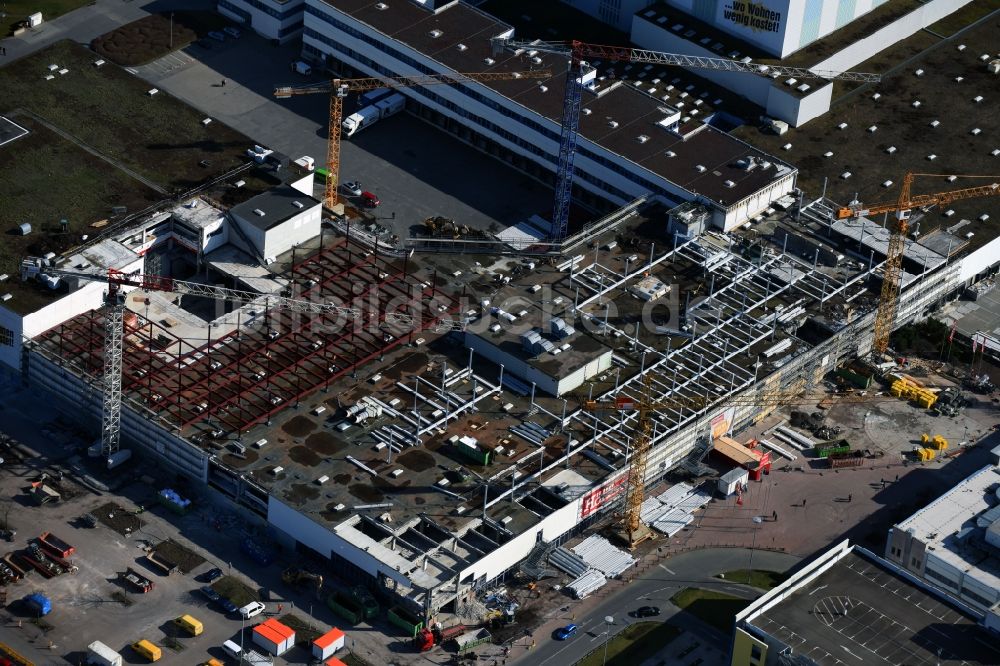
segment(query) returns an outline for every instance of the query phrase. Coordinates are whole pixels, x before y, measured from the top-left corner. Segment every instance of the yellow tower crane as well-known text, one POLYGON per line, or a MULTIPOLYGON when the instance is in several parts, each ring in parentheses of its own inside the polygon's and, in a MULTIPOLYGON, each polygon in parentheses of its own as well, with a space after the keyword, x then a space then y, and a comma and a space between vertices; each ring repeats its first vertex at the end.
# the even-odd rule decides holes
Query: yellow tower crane
POLYGON ((318 84, 296 87, 290 86, 275 88, 274 97, 281 98, 320 93, 330 95, 330 103, 327 160, 326 164, 327 174, 325 186, 324 205, 331 210, 338 202, 337 188, 339 175, 343 101, 349 93, 367 91, 383 88, 397 89, 440 84, 459 84, 469 82, 484 82, 522 79, 541 79, 551 77, 551 72, 544 70, 536 71, 490 72, 409 76, 378 78, 336 79, 318 84))
POLYGON ((837 214, 838 219, 853 218, 891 213, 895 213, 896 221, 891 227, 887 253, 883 271, 883 280, 879 304, 875 321, 873 351, 878 354, 884 353, 888 347, 889 340, 895 321, 897 312, 905 237, 909 229, 909 219, 912 209, 925 206, 946 204, 957 200, 1000 195, 1000 176, 955 176, 961 178, 992 179, 992 184, 932 194, 911 195, 911 188, 914 177, 953 177, 947 174, 931 174, 907 172, 903 179, 897 201, 867 206, 855 205, 838 209, 837 214))
POLYGON ((671 396, 661 401, 652 401, 648 374, 642 382, 642 396, 638 399, 622 396, 606 401, 585 400, 583 406, 586 411, 634 411, 638 413, 627 476, 624 506, 622 512, 622 539, 631 549, 653 536, 649 528, 641 522, 641 509, 644 499, 647 460, 652 441, 651 415, 658 412, 691 410, 699 411, 719 402, 719 407, 740 406, 815 404, 825 401, 856 403, 878 401, 895 401, 899 399, 889 396, 865 395, 851 391, 843 392, 810 393, 802 392, 772 392, 764 396, 753 393, 746 393, 721 400, 719 396, 697 396, 693 397, 671 396))

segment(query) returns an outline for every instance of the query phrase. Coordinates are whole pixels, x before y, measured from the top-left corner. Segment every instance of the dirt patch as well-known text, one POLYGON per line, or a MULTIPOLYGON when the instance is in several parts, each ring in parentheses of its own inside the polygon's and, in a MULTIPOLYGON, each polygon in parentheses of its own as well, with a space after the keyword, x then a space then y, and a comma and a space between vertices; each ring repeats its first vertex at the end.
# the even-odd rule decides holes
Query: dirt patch
POLYGON ((351 484, 348 489, 352 495, 365 502, 373 503, 381 501, 386 497, 381 491, 371 485, 363 484, 351 484))
POLYGON ((305 441, 305 446, 312 450, 317 454, 327 456, 335 454, 347 448, 347 444, 341 439, 328 432, 319 432, 308 437, 305 441))
POLYGON ((346 485, 350 482, 351 478, 351 474, 339 474, 334 477, 334 482, 340 485, 346 485))
POLYGON ((143 65, 174 51, 185 47, 197 38, 195 31, 176 19, 154 14, 132 22, 94 39, 91 44, 93 50, 102 56, 122 66, 136 66, 143 65))
POLYGON ((118 505, 114 503, 107 503, 96 509, 93 513, 101 523, 122 535, 127 536, 139 530, 144 524, 133 512, 123 509, 118 505))
POLYGON ((260 456, 256 451, 249 449, 241 456, 236 456, 231 453, 227 453, 222 456, 222 459, 226 464, 236 468, 242 468, 256 462, 260 456))
POLYGON ((321 460, 321 456, 305 446, 294 446, 289 451, 289 457, 295 462, 310 467, 316 466, 321 460))
POLYGON ((286 614, 279 619, 280 622, 295 631, 296 645, 306 648, 317 638, 321 635, 320 630, 293 614, 286 614))
POLYGON ((153 549, 153 553, 157 556, 176 564, 179 570, 186 574, 204 563, 205 559, 196 553, 171 540, 167 540, 156 545, 153 549))
POLYGON ((281 429, 290 436, 298 438, 304 437, 315 430, 317 426, 311 419, 303 415, 297 415, 289 420, 281 426, 281 429))
POLYGON ((410 470, 416 472, 421 472, 433 468, 435 464, 435 460, 432 455, 419 449, 413 449, 404 453, 397 458, 397 463, 410 470))
POLYGON ((294 504, 300 505, 309 500, 315 499, 319 496, 320 492, 317 487, 306 484, 299 483, 293 484, 282 494, 286 499, 294 504))

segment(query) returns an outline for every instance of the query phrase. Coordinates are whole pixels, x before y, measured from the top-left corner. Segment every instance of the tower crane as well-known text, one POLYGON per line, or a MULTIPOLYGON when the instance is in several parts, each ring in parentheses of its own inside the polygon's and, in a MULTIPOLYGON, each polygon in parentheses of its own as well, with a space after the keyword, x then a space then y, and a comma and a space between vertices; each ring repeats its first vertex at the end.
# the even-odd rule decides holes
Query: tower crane
MULTIPOLYGON (((379 318, 379 313, 322 301, 318 302, 174 279, 150 274, 128 274, 112 268, 105 274, 50 268, 42 259, 30 258, 22 261, 21 277, 24 281, 43 275, 94 281, 106 281, 108 286, 105 302, 106 311, 104 337, 103 398, 102 407, 101 454, 109 457, 120 449, 120 418, 122 398, 122 374, 124 339, 124 288, 133 287, 143 291, 159 291, 236 302, 241 304, 260 303, 265 307, 310 314, 334 314, 350 320, 379 318)), ((398 312, 386 312, 383 318, 385 322, 404 326, 422 323, 419 317, 398 312)), ((459 321, 447 319, 438 321, 442 329, 461 331, 464 327, 459 321)))
POLYGON ((648 455, 652 442, 652 414, 670 411, 699 410, 707 408, 718 402, 725 406, 740 406, 812 404, 825 400, 836 399, 840 402, 855 403, 885 400, 899 400, 886 396, 870 396, 852 392, 823 393, 781 392, 771 392, 762 398, 751 392, 722 400, 719 396, 670 396, 658 401, 652 400, 649 375, 643 377, 641 394, 638 399, 626 396, 617 396, 610 400, 584 400, 583 409, 590 412, 606 411, 637 412, 634 440, 631 449, 631 461, 628 465, 624 507, 622 511, 622 538, 632 548, 653 536, 648 527, 641 522, 641 512, 644 496, 648 455))
POLYGON ((385 88, 397 89, 430 85, 511 80, 524 78, 533 79, 549 78, 551 72, 540 70, 519 72, 490 72, 403 76, 380 78, 335 79, 319 84, 293 87, 289 86, 275 88, 274 97, 281 99, 310 94, 329 94, 330 100, 327 159, 327 175, 325 184, 324 205, 331 210, 338 202, 337 186, 338 187, 343 99, 351 92, 359 92, 385 88))
POLYGON ((761 64, 746 60, 740 61, 724 58, 692 56, 625 47, 595 45, 579 41, 557 42, 513 40, 506 38, 495 38, 492 42, 494 51, 498 53, 506 48, 550 53, 569 57, 561 124, 561 136, 556 175, 555 199, 552 217, 551 234, 554 240, 564 239, 568 232, 568 217, 574 177, 574 163, 577 144, 582 97, 584 66, 587 59, 649 64, 745 73, 761 75, 855 81, 870 83, 881 81, 878 74, 854 72, 838 72, 761 64))
POLYGON ((944 204, 963 199, 1000 195, 1000 176, 957 176, 961 178, 992 179, 992 184, 931 194, 911 195, 911 187, 915 177, 952 177, 947 174, 931 174, 907 172, 902 181, 897 201, 866 206, 858 204, 837 209, 837 218, 842 219, 893 213, 896 219, 890 230, 890 235, 883 273, 883 279, 879 303, 875 321, 873 351, 878 354, 884 353, 888 347, 889 339, 896 317, 900 287, 901 271, 905 245, 904 241, 909 229, 909 218, 913 208, 944 204))

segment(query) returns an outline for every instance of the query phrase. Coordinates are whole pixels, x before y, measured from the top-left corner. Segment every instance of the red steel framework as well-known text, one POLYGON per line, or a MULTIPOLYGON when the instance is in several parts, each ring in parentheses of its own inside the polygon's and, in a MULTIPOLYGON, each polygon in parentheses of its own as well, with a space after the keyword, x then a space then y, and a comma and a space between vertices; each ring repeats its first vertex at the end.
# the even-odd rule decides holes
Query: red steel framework
MULTIPOLYGON (((273 309, 262 313, 263 324, 194 346, 159 324, 139 317, 126 317, 123 369, 123 393, 140 402, 171 425, 206 435, 219 430, 227 434, 244 432, 306 396, 409 341, 420 332, 435 327, 440 317, 457 312, 460 303, 438 290, 433 281, 422 284, 408 273, 408 259, 394 260, 403 263, 401 269, 356 242, 340 239, 294 265, 284 277, 302 288, 292 295, 296 299, 364 304, 367 311, 378 312, 378 320, 346 321, 335 313, 294 313, 273 309), (387 311, 413 315, 413 303, 421 307, 418 325, 401 329, 398 324, 384 322, 387 311), (427 310, 426 304, 434 300, 438 309, 427 310), (162 350, 173 348, 181 352, 168 354, 162 350)), ((103 372, 103 312, 95 309, 45 332, 37 342, 95 379, 103 372)))

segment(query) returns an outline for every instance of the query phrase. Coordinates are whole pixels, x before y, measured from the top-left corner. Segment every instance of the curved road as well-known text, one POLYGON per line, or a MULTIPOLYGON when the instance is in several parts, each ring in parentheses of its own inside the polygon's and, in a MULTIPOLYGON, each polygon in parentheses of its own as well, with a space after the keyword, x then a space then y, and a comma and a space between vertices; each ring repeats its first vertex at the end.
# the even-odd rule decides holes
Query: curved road
MULTIPOLYGON (((610 615, 616 619, 611 628, 613 636, 634 621, 627 613, 642 605, 655 605, 661 608, 660 620, 664 622, 679 611, 669 603, 671 596, 685 587, 702 587, 748 598, 760 595, 759 591, 744 585, 731 583, 712 577, 721 572, 749 568, 750 549, 723 548, 691 551, 663 559, 596 606, 592 606, 585 601, 569 603, 564 612, 558 612, 534 634, 535 648, 514 647, 510 662, 523 666, 563 666, 575 663, 603 643, 605 630, 604 617, 610 615), (564 642, 554 641, 551 635, 554 629, 572 622, 580 627, 576 637, 564 642), (585 606, 587 611, 575 610, 585 606)), ((755 549, 753 553, 753 569, 785 571, 801 561, 797 556, 755 549)), ((718 632, 705 626, 703 633, 709 633, 718 640, 718 632)), ((728 642, 716 646, 728 652, 728 642)))

